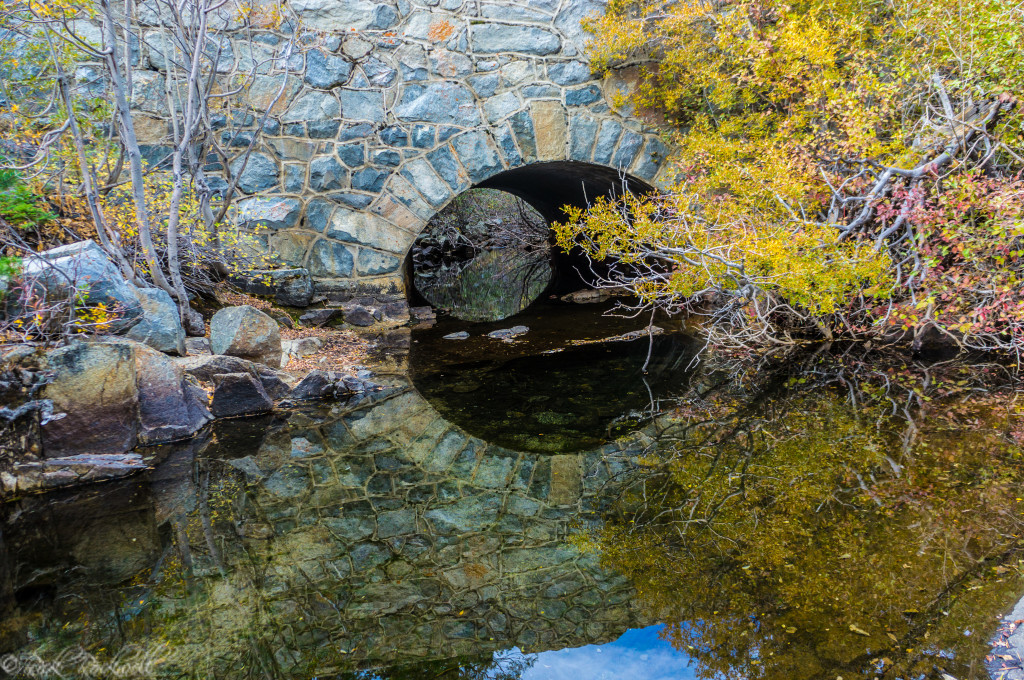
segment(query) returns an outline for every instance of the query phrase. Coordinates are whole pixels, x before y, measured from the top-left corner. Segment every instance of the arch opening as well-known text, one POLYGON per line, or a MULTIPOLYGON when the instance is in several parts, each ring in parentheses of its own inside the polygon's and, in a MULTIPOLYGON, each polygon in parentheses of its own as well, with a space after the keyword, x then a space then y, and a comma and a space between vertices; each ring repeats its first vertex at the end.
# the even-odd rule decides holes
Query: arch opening
POLYGON ((458 195, 434 216, 415 241, 406 260, 406 274, 411 304, 428 304, 466 321, 497 321, 521 311, 544 294, 559 296, 593 286, 594 280, 610 263, 593 263, 578 249, 568 252, 555 248, 550 224, 564 218, 563 206, 586 207, 599 196, 616 197, 626 192, 645 193, 655 191, 649 184, 610 167, 575 161, 538 162, 498 173, 458 195), (460 247, 457 242, 460 238, 467 241, 460 247))

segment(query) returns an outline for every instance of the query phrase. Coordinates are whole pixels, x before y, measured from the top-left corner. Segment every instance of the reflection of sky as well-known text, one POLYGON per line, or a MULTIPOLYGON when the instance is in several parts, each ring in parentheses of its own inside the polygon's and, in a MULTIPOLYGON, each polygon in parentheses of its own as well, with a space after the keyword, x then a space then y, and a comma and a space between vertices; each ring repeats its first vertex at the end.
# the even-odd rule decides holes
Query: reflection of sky
POLYGON ((522 675, 522 680, 676 680, 694 678, 693 671, 687 667, 689 659, 686 655, 676 650, 666 641, 658 637, 663 625, 628 631, 615 641, 604 645, 588 645, 583 647, 538 653, 534 665, 522 675))

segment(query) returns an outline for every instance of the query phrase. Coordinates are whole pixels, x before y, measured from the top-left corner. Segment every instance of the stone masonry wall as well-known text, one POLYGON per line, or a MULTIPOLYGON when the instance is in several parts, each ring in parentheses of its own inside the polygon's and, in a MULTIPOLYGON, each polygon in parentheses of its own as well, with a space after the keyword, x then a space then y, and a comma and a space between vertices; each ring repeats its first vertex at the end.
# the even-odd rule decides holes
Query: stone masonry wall
MULTIPOLYGON (((246 91, 256 113, 265 109, 283 83, 284 95, 272 110, 241 180, 237 217, 286 266, 308 268, 319 292, 340 300, 357 293, 403 293, 402 264, 413 241, 428 219, 459 193, 506 170, 546 161, 575 161, 623 170, 656 186, 666 150, 652 129, 612 108, 612 96, 623 83, 593 79, 583 52, 588 36, 581 27, 580 19, 603 8, 601 0, 527 0, 492 2, 477 0, 389 0, 290 0, 282 27, 256 35, 256 45, 273 49, 298 32, 298 49, 276 69, 267 67, 246 91)), ((146 28, 137 52, 132 101, 149 157, 159 157, 167 125, 161 28, 146 28)), ((249 45, 235 44, 226 51, 225 73, 250 63, 249 45)), ((228 145, 245 146, 253 133, 242 128, 225 133, 228 145)))

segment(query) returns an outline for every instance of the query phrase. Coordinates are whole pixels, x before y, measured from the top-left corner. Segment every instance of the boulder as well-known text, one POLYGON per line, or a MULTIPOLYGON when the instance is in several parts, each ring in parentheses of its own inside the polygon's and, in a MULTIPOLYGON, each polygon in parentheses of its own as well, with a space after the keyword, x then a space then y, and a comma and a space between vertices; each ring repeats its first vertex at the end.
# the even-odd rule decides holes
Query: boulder
POLYGON ((126 331, 125 337, 147 345, 158 351, 182 356, 186 354, 185 331, 181 323, 177 306, 167 292, 158 288, 135 288, 134 293, 143 314, 138 322, 126 331))
POLYGON ((274 405, 271 398, 264 389, 261 382, 248 373, 230 373, 214 376, 215 387, 212 403, 213 414, 218 417, 224 417, 248 414, 264 413, 272 410, 274 405))
POLYGON ((55 412, 66 415, 43 426, 43 451, 47 458, 84 454, 118 454, 132 449, 138 444, 157 444, 190 437, 212 419, 207 409, 205 392, 193 385, 173 359, 141 343, 123 338, 100 342, 81 342, 53 350, 47 354, 47 368, 54 373, 54 380, 44 388, 43 397, 53 401, 55 412))
POLYGON ((273 398, 278 399, 288 395, 291 390, 290 381, 295 382, 288 374, 274 370, 265 365, 237 357, 222 355, 198 355, 176 360, 186 374, 199 381, 209 383, 215 381, 216 376, 231 373, 248 373, 261 382, 265 391, 273 398))
POLYGON ((188 356, 205 355, 212 355, 208 338, 202 337, 190 337, 185 340, 186 351, 188 356))
POLYGON ((121 318, 113 327, 114 332, 121 332, 133 324, 143 313, 136 287, 126 281, 101 248, 92 239, 48 250, 25 259, 23 263, 23 278, 42 284, 50 295, 66 296, 78 291, 87 291, 87 305, 103 304, 119 313, 121 318))
POLYGON ((283 341, 283 365, 287 365, 289 361, 295 358, 300 358, 313 355, 320 351, 324 344, 324 339, 315 337, 305 337, 292 340, 283 341))
POLYGON ((85 291, 86 306, 104 305, 109 309, 116 311, 120 317, 109 326, 112 332, 142 343, 162 352, 183 355, 185 351, 184 341, 186 334, 181 322, 176 304, 165 290, 154 288, 140 288, 125 280, 103 250, 93 241, 88 240, 45 251, 25 259, 24 278, 44 287, 49 295, 65 297, 77 291, 85 291))
POLYGON ((307 374, 291 392, 290 398, 296 400, 315 400, 334 396, 335 383, 341 378, 341 374, 333 371, 313 370, 307 374))
POLYGON ((43 391, 43 397, 52 400, 55 413, 65 413, 64 417, 47 423, 42 430, 43 450, 46 457, 51 458, 82 454, 114 454, 129 451, 137 444, 139 408, 135 355, 132 346, 126 343, 88 343, 80 342, 48 352, 47 366, 54 374, 54 379, 43 391))
POLYGON ((211 420, 212 416, 206 405, 208 400, 205 392, 186 378, 184 371, 174 360, 146 346, 134 346, 139 407, 138 443, 147 445, 168 442, 188 438, 211 420))
POLYGON ((281 340, 278 324, 266 314, 248 305, 220 309, 213 317, 210 324, 210 346, 213 353, 240 357, 276 368, 280 368, 282 355, 281 340))
POLYGON ((517 325, 510 328, 504 329, 500 329, 487 333, 487 337, 495 339, 510 340, 526 333, 529 331, 529 327, 522 325, 517 325))

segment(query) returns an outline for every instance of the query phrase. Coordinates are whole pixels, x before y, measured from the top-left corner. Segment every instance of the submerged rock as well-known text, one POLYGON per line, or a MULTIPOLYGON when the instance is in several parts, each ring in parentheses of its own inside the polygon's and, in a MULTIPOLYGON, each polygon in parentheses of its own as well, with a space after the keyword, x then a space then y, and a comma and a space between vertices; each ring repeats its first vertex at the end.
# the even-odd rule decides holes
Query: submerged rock
POLYGON ((240 357, 276 368, 280 368, 282 357, 282 344, 278 324, 266 314, 248 305, 220 309, 213 317, 210 324, 210 346, 213 353, 240 357))
POLYGON ((585 304, 601 302, 616 296, 629 295, 629 290, 621 288, 601 289, 583 289, 564 295, 560 299, 563 301, 581 304, 585 304))
POLYGON ((443 339, 454 340, 460 340, 467 339, 471 336, 468 332, 464 331, 460 331, 443 336, 443 339))
POLYGON ((487 337, 495 339, 509 340, 529 332, 529 327, 522 325, 517 325, 507 329, 498 329, 487 334, 487 337))
POLYGON ((333 398, 379 390, 381 386, 365 378, 347 375, 335 371, 313 370, 292 390, 290 398, 299 401, 333 398))
POLYGON ((110 480, 124 477, 149 468, 138 453, 126 453, 124 454, 83 454, 37 461, 24 462, 16 465, 13 474, 9 474, 7 480, 0 480, 0 494, 29 493, 49 490, 91 482, 110 480))

